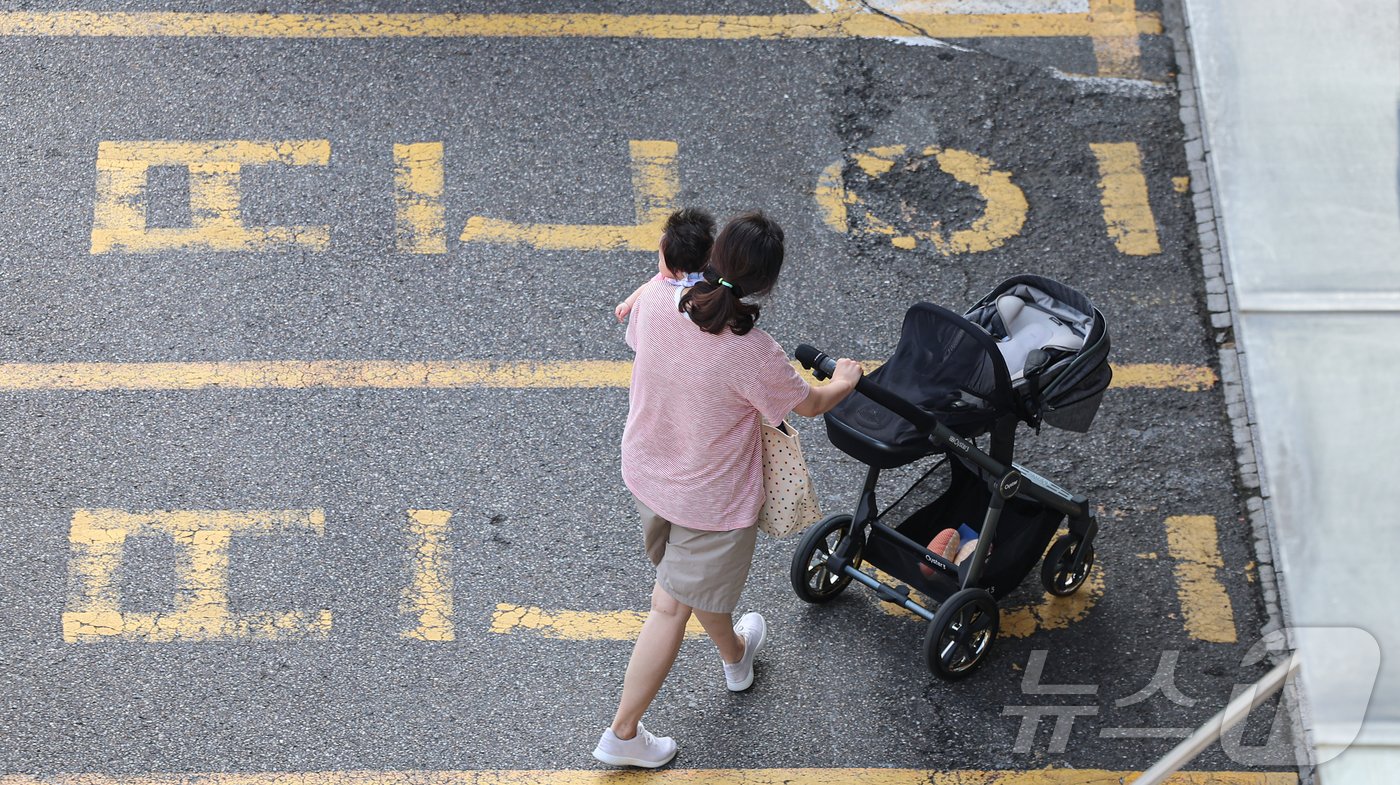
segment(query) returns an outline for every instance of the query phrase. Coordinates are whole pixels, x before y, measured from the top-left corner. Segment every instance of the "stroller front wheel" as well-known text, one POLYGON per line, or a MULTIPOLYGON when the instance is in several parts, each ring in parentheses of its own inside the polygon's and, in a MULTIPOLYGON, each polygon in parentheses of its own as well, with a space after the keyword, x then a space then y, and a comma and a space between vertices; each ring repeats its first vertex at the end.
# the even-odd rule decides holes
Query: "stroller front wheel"
POLYGON ((1094 563, 1094 553, 1093 546, 1070 536, 1063 536, 1057 540, 1044 557, 1041 569, 1041 582, 1046 591, 1055 596, 1068 596, 1073 594, 1083 585, 1094 563), (1077 547, 1085 548, 1082 565, 1079 571, 1072 570, 1077 547))
POLYGON ((929 669, 938 677, 947 681, 955 681, 967 677, 984 662, 999 628, 999 611, 994 599, 986 590, 978 588, 966 588, 955 593, 942 604, 930 624, 925 637, 925 651, 929 669))
MULTIPOLYGON (((849 575, 834 573, 827 568, 827 560, 836 548, 854 518, 850 514, 830 516, 815 524, 804 533, 793 556, 790 572, 791 583, 797 596, 805 602, 818 604, 830 601, 843 591, 852 579, 849 575)), ((857 554, 854 567, 859 565, 859 558, 857 554)))

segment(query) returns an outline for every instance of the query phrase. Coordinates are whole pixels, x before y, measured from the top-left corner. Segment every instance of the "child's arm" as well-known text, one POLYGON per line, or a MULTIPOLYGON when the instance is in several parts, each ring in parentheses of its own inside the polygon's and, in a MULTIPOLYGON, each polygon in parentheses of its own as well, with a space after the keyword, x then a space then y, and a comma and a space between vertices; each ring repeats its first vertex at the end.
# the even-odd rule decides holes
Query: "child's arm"
POLYGON ((650 280, 640 286, 622 302, 617 305, 614 312, 618 322, 623 322, 630 312, 644 289, 651 280, 650 280))

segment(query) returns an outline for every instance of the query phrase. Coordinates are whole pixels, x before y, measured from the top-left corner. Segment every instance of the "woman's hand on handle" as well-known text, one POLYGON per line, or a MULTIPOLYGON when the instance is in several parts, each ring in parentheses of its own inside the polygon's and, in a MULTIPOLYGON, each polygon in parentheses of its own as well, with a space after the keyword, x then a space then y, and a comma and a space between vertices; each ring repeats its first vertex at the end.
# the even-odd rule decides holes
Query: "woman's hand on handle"
POLYGON ((828 412, 848 396, 854 389, 863 372, 859 363, 851 359, 843 358, 837 360, 836 367, 831 381, 827 385, 811 387, 807 398, 793 410, 796 414, 807 417, 815 417, 828 412))
POLYGON ((837 360, 837 364, 831 384, 845 384, 847 389, 847 394, 854 389, 863 372, 862 366, 856 361, 850 359, 842 358, 837 360))

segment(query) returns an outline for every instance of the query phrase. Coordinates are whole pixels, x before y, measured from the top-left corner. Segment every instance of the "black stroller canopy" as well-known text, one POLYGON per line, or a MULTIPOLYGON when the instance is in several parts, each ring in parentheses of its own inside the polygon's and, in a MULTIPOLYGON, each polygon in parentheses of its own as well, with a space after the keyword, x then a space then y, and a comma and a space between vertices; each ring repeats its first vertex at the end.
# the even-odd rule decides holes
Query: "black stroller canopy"
MULTIPOLYGON (((1105 318, 1083 294, 1056 281, 1036 275, 1021 275, 1005 280, 963 315, 929 303, 917 303, 906 313, 899 342, 891 357, 869 376, 878 385, 925 410, 957 434, 970 438, 989 432, 1002 417, 1013 417, 1038 428, 1041 423, 1078 432, 1088 431, 1113 374, 1108 359, 1110 345, 1105 318), (1027 357, 1038 357, 1032 369, 1027 357)), ((898 467, 936 451, 920 428, 857 392, 827 414, 828 435, 835 446, 877 469, 898 467)))
MULTIPOLYGON (((1015 400, 1006 366, 994 339, 986 331, 950 310, 928 303, 917 303, 906 312, 899 343, 888 361, 870 374, 871 380, 932 414, 960 435, 971 437, 987 432, 998 417, 1015 411, 1015 400)), ((844 451, 873 466, 890 469, 931 453, 928 437, 913 424, 860 394, 855 392, 827 416, 831 440, 844 451)))

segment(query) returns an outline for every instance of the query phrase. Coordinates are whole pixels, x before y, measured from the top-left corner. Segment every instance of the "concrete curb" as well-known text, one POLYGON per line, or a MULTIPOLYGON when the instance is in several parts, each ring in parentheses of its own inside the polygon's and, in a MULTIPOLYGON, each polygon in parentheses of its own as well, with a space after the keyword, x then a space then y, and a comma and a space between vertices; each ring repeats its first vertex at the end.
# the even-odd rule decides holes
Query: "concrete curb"
MULTIPOLYGON (((1199 90, 1190 37, 1189 0, 1163 3, 1163 25, 1173 44, 1178 70, 1176 79, 1179 98, 1179 115, 1186 134, 1185 150, 1202 263, 1207 306, 1219 358, 1221 384, 1236 452, 1237 478, 1245 497, 1246 514, 1253 534, 1258 577, 1268 621, 1257 633, 1266 640, 1272 658, 1278 662, 1290 652, 1285 638, 1277 633, 1287 628, 1291 616, 1282 587, 1283 577, 1276 569, 1272 507, 1266 474, 1262 471, 1258 443, 1258 425, 1249 393, 1249 381, 1244 349, 1236 343, 1239 308, 1222 237, 1225 232, 1214 193, 1209 139, 1200 112, 1199 90)), ((1296 680, 1284 686, 1283 699, 1291 720, 1295 760, 1302 785, 1313 785, 1316 781, 1307 710, 1296 680)))

